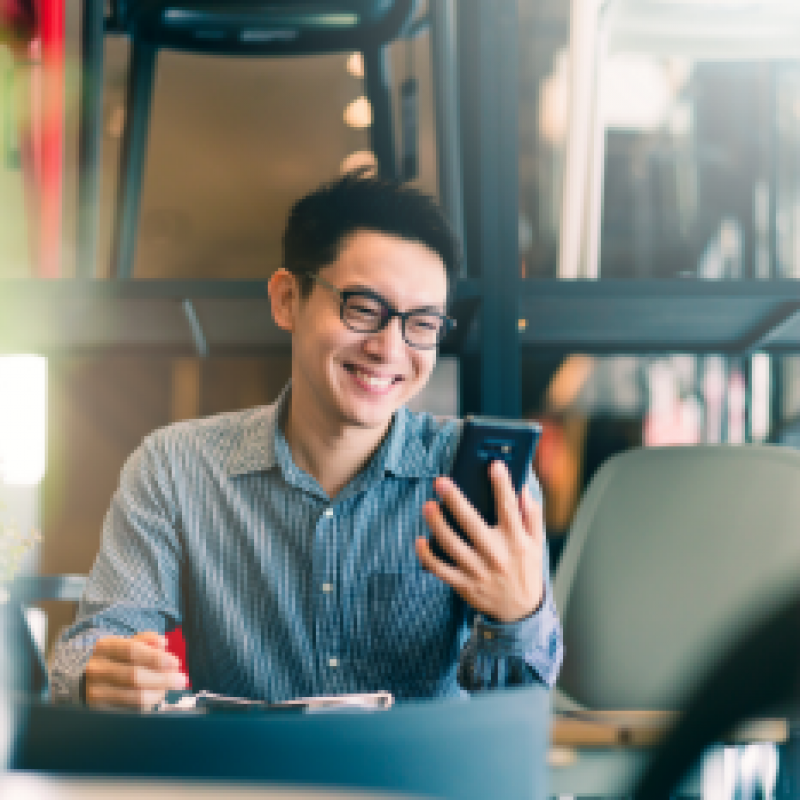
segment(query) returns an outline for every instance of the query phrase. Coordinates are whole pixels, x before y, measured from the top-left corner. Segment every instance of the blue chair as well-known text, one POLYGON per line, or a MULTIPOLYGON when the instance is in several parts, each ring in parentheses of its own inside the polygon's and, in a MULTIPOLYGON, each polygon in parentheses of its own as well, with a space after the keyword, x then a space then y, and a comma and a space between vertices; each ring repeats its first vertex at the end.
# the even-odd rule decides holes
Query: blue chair
POLYGON ((79 602, 87 579, 81 575, 51 575, 47 576, 19 576, 1 588, 4 600, 0 608, 3 614, 0 640, 6 641, 13 658, 10 668, 10 674, 4 679, 13 690, 41 698, 47 698, 49 694, 48 675, 43 642, 38 642, 25 610, 40 601, 54 601, 79 602))

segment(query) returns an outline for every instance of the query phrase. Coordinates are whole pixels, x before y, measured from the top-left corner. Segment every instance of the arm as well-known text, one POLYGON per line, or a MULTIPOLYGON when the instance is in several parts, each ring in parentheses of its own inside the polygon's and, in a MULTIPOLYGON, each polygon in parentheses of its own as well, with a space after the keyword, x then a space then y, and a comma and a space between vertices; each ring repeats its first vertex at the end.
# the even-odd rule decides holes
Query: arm
POLYGON ((472 543, 471 547, 458 537, 447 524, 437 502, 426 503, 423 512, 433 534, 454 562, 452 566, 436 558, 424 538, 417 539, 417 553, 423 566, 452 587, 476 613, 472 633, 462 653, 459 674, 460 685, 469 690, 542 682, 550 686, 554 685, 561 664, 563 649, 560 626, 553 603, 540 503, 534 501, 527 486, 517 499, 505 465, 494 461, 489 470, 498 513, 498 526, 490 528, 449 478, 437 478, 435 489, 472 543))
POLYGON ((150 436, 128 460, 105 520, 101 547, 79 608, 77 622, 60 637, 50 668, 52 695, 56 702, 80 702, 141 707, 152 705, 167 688, 180 688, 186 683, 178 671, 177 659, 165 652, 162 633, 180 622, 179 583, 180 547, 176 531, 178 520, 170 478, 156 438, 150 436))

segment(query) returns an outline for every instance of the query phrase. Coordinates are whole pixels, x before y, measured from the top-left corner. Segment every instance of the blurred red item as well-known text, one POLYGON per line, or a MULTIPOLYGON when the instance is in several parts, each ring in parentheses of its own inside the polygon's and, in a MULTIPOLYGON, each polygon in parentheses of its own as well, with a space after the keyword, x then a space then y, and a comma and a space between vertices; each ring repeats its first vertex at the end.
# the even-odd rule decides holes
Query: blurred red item
POLYGON ((32 259, 37 275, 44 278, 59 278, 61 271, 62 201, 64 121, 65 0, 0 0, 0 41, 6 40, 19 66, 28 69, 29 113, 21 115, 19 139, 26 187, 26 203, 30 222, 32 259))
POLYGON ((0 31, 3 39, 14 49, 18 44, 24 51, 30 42, 36 35, 37 23, 35 3, 30 0, 0 0, 0 31))
POLYGON ((188 672, 186 664, 186 650, 185 641, 182 633, 182 629, 178 627, 166 633, 167 644, 167 648, 169 652, 175 655, 180 659, 181 671, 188 676, 188 672))

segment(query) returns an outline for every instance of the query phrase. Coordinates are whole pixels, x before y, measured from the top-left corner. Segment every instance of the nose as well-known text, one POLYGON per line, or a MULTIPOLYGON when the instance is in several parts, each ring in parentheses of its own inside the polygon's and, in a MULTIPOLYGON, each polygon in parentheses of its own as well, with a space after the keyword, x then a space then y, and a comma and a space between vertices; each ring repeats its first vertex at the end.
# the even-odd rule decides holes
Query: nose
POLYGON ((385 361, 389 361, 404 354, 407 347, 402 330, 402 319, 394 316, 382 329, 367 335, 364 344, 365 351, 385 361))

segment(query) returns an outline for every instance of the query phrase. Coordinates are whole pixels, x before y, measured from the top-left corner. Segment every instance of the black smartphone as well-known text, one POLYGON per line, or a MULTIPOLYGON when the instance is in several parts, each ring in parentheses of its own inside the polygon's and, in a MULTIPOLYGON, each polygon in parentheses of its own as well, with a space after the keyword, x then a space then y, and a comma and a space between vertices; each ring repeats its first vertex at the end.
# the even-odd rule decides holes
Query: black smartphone
MULTIPOLYGON (((515 492, 519 495, 526 482, 541 433, 541 426, 535 422, 479 417, 466 417, 463 423, 463 428, 450 476, 466 497, 490 526, 497 525, 496 506, 489 471, 490 463, 498 460, 506 462, 515 492)), ((433 534, 429 538, 431 549, 436 556, 447 563, 453 563, 439 545, 433 534)), ((447 523, 469 544, 469 540, 461 531, 446 506, 442 503, 442 510, 447 523)))

